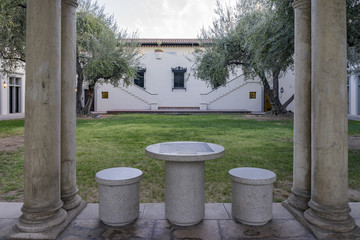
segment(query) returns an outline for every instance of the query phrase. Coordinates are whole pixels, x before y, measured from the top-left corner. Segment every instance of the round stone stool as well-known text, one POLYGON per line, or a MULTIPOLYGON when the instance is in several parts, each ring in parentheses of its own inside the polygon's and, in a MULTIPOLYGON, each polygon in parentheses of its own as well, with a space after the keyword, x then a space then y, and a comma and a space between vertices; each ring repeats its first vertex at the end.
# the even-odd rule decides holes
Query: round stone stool
POLYGON ((273 182, 276 180, 276 175, 271 171, 263 169, 257 168, 243 167, 245 168, 237 168, 229 170, 229 176, 232 181, 232 214, 235 219, 240 222, 247 225, 263 225, 272 219, 273 182))
POLYGON ((96 175, 96 180, 99 184, 99 212, 100 220, 106 224, 112 226, 121 226, 126 225, 136 220, 139 214, 139 182, 142 175, 142 171, 138 169, 125 167, 119 167, 117 168, 112 168, 99 171, 96 175))

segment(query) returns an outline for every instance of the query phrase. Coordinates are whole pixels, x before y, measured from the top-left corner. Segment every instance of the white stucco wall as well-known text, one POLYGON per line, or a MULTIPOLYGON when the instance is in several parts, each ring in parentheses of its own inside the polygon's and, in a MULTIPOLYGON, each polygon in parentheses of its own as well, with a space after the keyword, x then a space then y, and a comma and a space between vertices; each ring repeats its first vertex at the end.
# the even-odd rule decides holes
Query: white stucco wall
POLYGON ((95 103, 95 107, 96 111, 100 111, 119 110, 123 109, 144 110, 150 110, 152 103, 156 102, 155 96, 145 91, 134 85, 127 87, 119 86, 121 87, 115 88, 109 84, 105 84, 100 86, 96 89, 95 103), (102 92, 108 92, 108 99, 102 99, 102 92))
POLYGON ((115 88, 110 85, 106 85, 98 86, 96 93, 97 97, 97 111, 102 111, 122 109, 150 109, 150 103, 157 103, 158 107, 164 107, 168 108, 177 107, 199 107, 201 98, 199 94, 211 91, 211 87, 207 86, 206 82, 196 79, 191 71, 192 62, 188 59, 193 48, 168 47, 162 48, 164 51, 160 60, 156 58, 157 54, 154 51, 155 47, 145 47, 140 50, 144 55, 141 61, 143 67, 147 67, 144 76, 144 81, 145 89, 142 90, 136 86, 122 87, 115 88), (187 68, 185 75, 185 89, 173 89, 174 74, 171 69, 179 66, 183 68, 187 68), (109 99, 102 99, 101 93, 105 91, 109 92, 109 99))
MULTIPOLYGON (((143 67, 147 67, 144 75, 144 79, 145 90, 131 84, 128 88, 122 86, 116 87, 106 84, 97 86, 96 91, 96 98, 95 111, 122 110, 137 109, 135 110, 150 109, 155 105, 160 108, 197 108, 213 110, 234 110, 263 111, 264 107, 264 98, 263 87, 258 79, 248 80, 241 76, 241 70, 238 70, 236 74, 230 76, 229 81, 226 85, 214 90, 209 84, 204 81, 195 78, 191 70, 192 64, 192 53, 195 49, 192 47, 160 47, 163 51, 161 59, 157 59, 157 54, 153 51, 158 47, 141 47, 140 52, 144 55, 141 61, 143 67), (187 69, 185 76, 185 89, 173 89, 173 81, 174 75, 171 69, 179 66, 187 69), (256 92, 256 99, 249 99, 249 92, 256 92), (102 92, 108 92, 110 98, 106 99, 102 99, 102 92)), ((280 94, 280 99, 283 103, 294 93, 293 84, 294 77, 293 72, 289 72, 279 80, 279 88, 284 87, 284 93, 280 94)), ((288 110, 293 110, 293 103, 289 105, 288 110)))
MULTIPOLYGON (((282 104, 283 104, 294 94, 295 88, 294 90, 295 85, 294 81, 295 75, 294 77, 294 72, 290 70, 288 70, 285 75, 280 78, 279 81, 279 97, 282 104), (283 87, 284 91, 283 93, 280 93, 280 88, 283 87)), ((292 110, 290 111, 294 112, 294 99, 289 105, 287 108, 287 110, 292 110)))

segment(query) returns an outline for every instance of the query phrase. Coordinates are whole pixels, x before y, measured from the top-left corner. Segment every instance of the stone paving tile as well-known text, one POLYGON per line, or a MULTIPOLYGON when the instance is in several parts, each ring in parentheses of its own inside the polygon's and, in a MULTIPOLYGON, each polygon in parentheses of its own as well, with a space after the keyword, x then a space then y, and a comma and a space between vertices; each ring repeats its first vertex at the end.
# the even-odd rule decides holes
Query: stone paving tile
POLYGON ((273 219, 295 219, 295 217, 284 208, 281 204, 282 203, 273 203, 273 209, 272 214, 273 212, 273 219))
MULTIPOLYGON (((76 219, 79 220, 99 220, 99 204, 89 203, 82 212, 78 215, 76 219)), ((145 204, 140 204, 139 209, 139 218, 142 218, 145 206, 145 204)))
POLYGON ((132 224, 126 226, 118 227, 114 227, 108 226, 99 221, 93 220, 74 220, 68 227, 61 235, 58 240, 84 239, 88 240, 107 239, 115 239, 113 240, 122 239, 130 240, 133 239, 151 239, 152 234, 155 223, 155 220, 138 220, 132 224))
POLYGON ((171 224, 166 220, 158 220, 155 227, 153 234, 152 239, 157 240, 164 240, 191 239, 216 240, 220 240, 221 237, 218 225, 217 220, 204 220, 200 223, 196 225, 192 226, 184 227, 176 226, 171 224))
POLYGON ((11 230, 15 225, 17 221, 16 219, 0 219, 0 240, 5 240, 5 237, 9 234, 11 230))
POLYGON ((219 220, 220 231, 221 233, 222 239, 226 240, 239 239, 305 239, 315 239, 302 225, 295 220, 272 220, 267 224, 263 226, 247 226, 231 220, 219 220))
POLYGON ((21 216, 22 212, 21 211, 23 204, 22 202, 2 202, 1 205, 1 210, 0 219, 9 219, 13 218, 15 219, 21 216))
POLYGON ((173 239, 172 235, 173 229, 172 225, 166 220, 157 220, 155 225, 152 237, 153 240, 169 240, 173 239))
POLYGON ((232 215, 232 209, 231 211, 232 207, 231 209, 231 203, 225 203, 223 204, 227 214, 229 215, 227 216, 231 219, 234 219, 232 215))
POLYGON ((351 210, 350 214, 353 218, 358 219, 360 218, 360 205, 359 203, 351 202, 350 201, 349 205, 351 209, 351 210))
POLYGON ((92 203, 88 203, 86 207, 84 209, 76 218, 76 220, 99 220, 99 205, 97 204, 92 203))
POLYGON ((139 218, 142 219, 144 214, 144 210, 146 205, 144 202, 144 204, 140 204, 139 209, 139 218))
POLYGON ((202 222, 198 224, 193 226, 185 227, 173 226, 173 238, 174 240, 181 239, 192 239, 221 240, 221 237, 219 229, 217 220, 203 220, 202 222))
MULTIPOLYGON (((273 203, 273 219, 296 219, 280 204, 282 203, 273 203)), ((224 206, 227 213, 230 217, 230 219, 234 219, 232 215, 231 208, 231 203, 224 203, 224 206)), ((360 206, 359 207, 360 209, 360 206)))
POLYGON ((163 203, 146 203, 143 214, 142 219, 151 219, 164 220, 166 219, 165 214, 165 204, 163 203))
POLYGON ((60 240, 67 239, 76 237, 84 239, 98 239, 98 238, 102 233, 106 227, 106 225, 105 225, 98 220, 74 220, 60 236, 58 239, 60 240))
POLYGON ((227 214, 223 204, 221 203, 208 203, 206 204, 205 205, 205 215, 204 219, 207 220, 228 219, 230 219, 229 218, 228 214, 227 214))
POLYGON ((358 227, 360 227, 360 219, 355 219, 355 222, 358 227))

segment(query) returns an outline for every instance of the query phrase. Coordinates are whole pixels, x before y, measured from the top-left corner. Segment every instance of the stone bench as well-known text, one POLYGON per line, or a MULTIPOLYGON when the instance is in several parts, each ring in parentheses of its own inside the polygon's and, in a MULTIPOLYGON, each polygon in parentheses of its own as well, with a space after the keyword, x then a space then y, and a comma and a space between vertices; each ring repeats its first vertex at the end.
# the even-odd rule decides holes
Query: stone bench
POLYGON ((142 171, 138 169, 125 167, 118 167, 116 168, 111 168, 100 171, 96 174, 96 180, 99 184, 99 212, 100 220, 106 224, 112 226, 121 226, 126 225, 136 220, 139 214, 139 183, 142 175, 142 171))
POLYGON ((276 180, 276 175, 271 171, 265 169, 244 167, 245 168, 237 168, 229 170, 229 176, 232 181, 232 214, 235 219, 240 222, 247 225, 263 225, 272 219, 273 182, 276 180))

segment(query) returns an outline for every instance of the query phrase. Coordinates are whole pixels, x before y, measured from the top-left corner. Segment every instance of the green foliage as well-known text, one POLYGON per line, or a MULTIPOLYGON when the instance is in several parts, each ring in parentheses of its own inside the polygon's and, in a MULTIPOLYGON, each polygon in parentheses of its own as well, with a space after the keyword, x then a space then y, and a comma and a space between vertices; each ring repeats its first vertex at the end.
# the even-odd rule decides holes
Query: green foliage
POLYGON ((14 71, 18 68, 24 66, 25 58, 25 41, 26 19, 26 0, 7 0, 5 1, 0 1, 0 24, 1 28, 0 35, 0 66, 4 71, 8 73, 14 71))
POLYGON ((346 0, 347 8, 347 32, 348 54, 348 64, 350 73, 356 74, 360 74, 360 1, 356 0, 346 0))
MULTIPOLYGON (((122 83, 126 85, 130 84, 132 80, 136 77, 136 71, 139 58, 136 49, 138 45, 135 41, 128 40, 129 35, 123 31, 119 32, 116 24, 112 16, 109 16, 104 13, 104 7, 100 7, 96 2, 92 3, 91 0, 82 0, 78 9, 77 22, 77 53, 78 95, 81 95, 81 91, 83 80, 87 83, 90 93, 88 101, 84 108, 80 96, 78 96, 77 111, 80 114, 88 114, 92 103, 93 94, 93 90, 96 84, 110 83, 116 87, 122 83)), ((131 38, 136 38, 134 33, 131 38)))
POLYGON ((85 80, 92 88, 97 83, 109 82, 117 86, 121 80, 128 85, 136 75, 137 53, 135 48, 138 46, 124 39, 128 36, 126 32, 119 32, 112 16, 109 16, 104 13, 104 8, 97 5, 97 2, 86 1, 82 0, 80 4, 77 15, 77 36, 78 58, 84 73, 85 80))
POLYGON ((293 10, 291 5, 292 1, 281 1, 281 4, 274 4, 274 10, 270 9, 266 11, 261 10, 250 13, 240 20, 235 34, 246 34, 241 44, 250 54, 250 64, 245 66, 249 68, 258 69, 270 75, 278 72, 283 73, 287 71, 289 67, 293 65, 294 40, 293 10), (290 14, 283 14, 282 11, 286 11, 290 14))
MULTIPOLYGON (((78 99, 81 99, 83 80, 87 83, 90 89, 94 88, 96 84, 110 83, 117 87, 121 82, 128 85, 136 75, 136 70, 139 58, 136 49, 138 45, 135 41, 131 41, 125 38, 136 38, 136 34, 129 35, 124 31, 119 31, 113 17, 105 14, 104 7, 100 7, 97 3, 90 0, 81 0, 77 12, 77 62, 78 86, 78 99)), ((26 21, 26 0, 8 0, 4 1, 0 1, 0 26, 2 26, 2 31, 0 31, 0 53, 1 67, 6 72, 12 72, 18 67, 24 67, 25 59, 25 43, 26 21)), ((82 101, 77 101, 77 108, 82 108, 82 101)))
MULTIPOLYGON (((195 53, 195 64, 193 69, 195 72, 195 76, 208 82, 213 86, 226 83, 229 76, 229 71, 234 70, 237 66, 241 66, 246 77, 259 77, 264 85, 265 92, 269 95, 273 110, 281 113, 292 100, 292 97, 282 105, 279 100, 278 95, 278 78, 293 66, 294 40, 294 11, 292 6, 293 0, 252 0, 250 1, 239 1, 236 7, 222 7, 219 3, 215 12, 218 14, 218 18, 213 22, 213 26, 206 30, 203 29, 201 38, 212 40, 213 46, 202 53, 195 53), (270 80, 272 83, 273 93, 270 92, 270 80)), ((360 73, 360 2, 357 0, 347 0, 347 22, 348 62, 350 73, 360 73)))
POLYGON ((287 69, 293 65, 294 41, 294 17, 292 5, 293 0, 253 0, 251 1, 239 1, 235 8, 228 7, 224 9, 219 3, 215 12, 218 14, 218 19, 213 22, 213 26, 208 29, 202 31, 202 38, 212 40, 212 46, 202 53, 195 53, 195 61, 194 68, 195 76, 209 82, 214 86, 224 84, 228 79, 230 71, 234 71, 237 67, 241 66, 244 73, 247 78, 259 77, 263 84, 266 92, 269 96, 273 109, 273 114, 281 114, 286 113, 286 107, 292 101, 293 96, 282 105, 279 99, 278 78, 287 71, 287 69), (273 92, 269 89, 271 84, 273 92), (272 80, 272 84, 268 83, 272 80))

